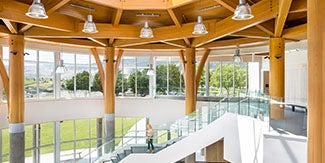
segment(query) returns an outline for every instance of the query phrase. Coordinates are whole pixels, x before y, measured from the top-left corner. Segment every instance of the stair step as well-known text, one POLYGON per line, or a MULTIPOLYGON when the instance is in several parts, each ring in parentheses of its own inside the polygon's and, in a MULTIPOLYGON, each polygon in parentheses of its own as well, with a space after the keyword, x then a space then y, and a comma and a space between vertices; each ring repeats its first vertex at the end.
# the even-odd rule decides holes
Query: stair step
POLYGON ((126 154, 124 153, 119 153, 117 154, 119 158, 120 160, 121 158, 121 160, 126 157, 126 154))
POLYGON ((132 153, 132 150, 130 149, 126 149, 124 150, 125 156, 127 156, 132 153))

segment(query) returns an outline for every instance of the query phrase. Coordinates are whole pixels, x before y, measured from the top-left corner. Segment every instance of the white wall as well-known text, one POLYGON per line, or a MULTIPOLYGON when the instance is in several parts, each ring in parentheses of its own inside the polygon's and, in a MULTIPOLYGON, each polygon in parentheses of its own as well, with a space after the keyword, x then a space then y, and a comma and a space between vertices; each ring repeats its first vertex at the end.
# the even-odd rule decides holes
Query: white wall
POLYGON ((308 59, 307 58, 307 50, 302 49, 302 50, 295 51, 297 50, 291 50, 286 52, 285 63, 285 98, 286 102, 290 102, 303 103, 307 104, 307 78, 308 80, 307 71, 308 71, 307 66, 308 59))
POLYGON ((307 161, 307 142, 306 137, 301 137, 290 135, 291 136, 275 135, 264 135, 264 163, 306 163, 307 161))
MULTIPOLYGON (((74 99, 70 100, 60 100, 38 101, 30 101, 25 103, 25 124, 31 124, 55 121, 88 118, 94 118, 103 117, 104 113, 104 107, 102 99, 74 99)), ((185 116, 185 101, 181 100, 155 99, 127 98, 116 98, 116 106, 115 115, 118 117, 149 117, 152 124, 160 124, 166 122, 172 121, 181 117, 185 116)), ((7 104, 0 104, 0 128, 8 128, 7 114, 7 104)))

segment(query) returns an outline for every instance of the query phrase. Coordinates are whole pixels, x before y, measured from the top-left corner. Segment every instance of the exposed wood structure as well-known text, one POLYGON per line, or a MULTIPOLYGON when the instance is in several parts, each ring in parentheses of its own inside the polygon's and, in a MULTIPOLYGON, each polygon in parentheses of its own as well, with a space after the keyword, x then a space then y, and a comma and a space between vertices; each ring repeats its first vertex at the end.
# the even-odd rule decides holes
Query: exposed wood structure
POLYGON ((292 0, 281 0, 283 1, 278 1, 280 2, 279 7, 279 13, 277 19, 276 17, 275 28, 275 37, 280 37, 282 34, 283 28, 285 24, 286 19, 288 15, 290 7, 291 7, 292 0))
POLYGON ((113 47, 105 47, 105 60, 104 58, 105 63, 104 68, 105 66, 104 84, 103 91, 105 92, 104 101, 105 110, 105 114, 114 114, 115 112, 115 85, 114 78, 115 80, 114 74, 115 74, 114 70, 114 66, 115 58, 114 60, 115 54, 115 48, 113 47))
POLYGON ((24 36, 20 35, 9 35, 9 39, 8 41, 10 54, 9 55, 9 110, 9 114, 8 112, 9 119, 9 123, 20 123, 24 122, 24 107, 25 109, 24 92, 24 36))
POLYGON ((208 43, 212 41, 223 37, 230 34, 253 26, 271 19, 274 18, 277 14, 277 3, 272 3, 272 0, 271 1, 267 0, 264 0, 259 2, 252 6, 252 10, 255 11, 256 15, 255 17, 249 20, 243 21, 242 21, 234 23, 234 20, 232 20, 232 16, 230 16, 220 21, 215 24, 216 27, 228 27, 226 28, 222 28, 215 32, 205 36, 193 39, 192 46, 196 47, 208 43), (272 6, 271 8, 269 7, 272 6))
POLYGON ((10 20, 3 19, 2 20, 7 27, 10 31, 11 33, 16 34, 18 33, 17 26, 17 24, 9 21, 10 20))
POLYGON ((325 154, 324 156, 325 148, 325 99, 324 101, 325 93, 325 65, 325 48, 324 44, 325 34, 324 27, 325 29, 324 19, 325 9, 325 1, 313 0, 308 0, 308 33, 308 88, 308 128, 307 132, 308 138, 308 163, 325 163, 325 154))
MULTIPOLYGON (((285 56, 284 51, 285 47, 284 40, 283 38, 271 38, 270 41, 270 80, 269 93, 271 97, 275 101, 280 102, 284 102, 285 88, 285 71, 284 66, 285 56)), ((270 117, 273 119, 284 119, 284 106, 280 104, 271 104, 270 113, 270 117)))
POLYGON ((195 87, 196 89, 195 82, 195 65, 196 61, 195 48, 186 48, 185 53, 186 58, 185 62, 186 66, 185 68, 186 76, 185 81, 186 85, 185 90, 186 95, 185 96, 185 114, 188 115, 195 111, 196 107, 196 92, 195 87))
POLYGON ((295 41, 306 39, 306 31, 304 25, 306 23, 307 0, 286 0, 282 1, 272 0, 260 0, 248 1, 252 7, 254 18, 250 20, 240 21, 235 21, 231 19, 233 12, 237 6, 237 2, 232 0, 208 0, 204 1, 192 0, 176 0, 160 1, 152 0, 141 1, 137 0, 133 1, 123 1, 113 0, 109 2, 102 0, 96 0, 92 1, 88 0, 79 1, 73 0, 43 0, 42 2, 46 7, 49 18, 43 20, 33 19, 26 16, 25 13, 28 9, 31 2, 30 0, 0 0, 0 20, 0 33, 6 34, 13 33, 22 33, 26 38, 43 39, 59 39, 52 42, 58 42, 67 43, 67 39, 73 40, 70 44, 93 47, 104 47, 108 45, 121 48, 134 49, 142 49, 139 45, 143 45, 143 50, 147 48, 149 44, 162 42, 171 46, 161 45, 162 49, 184 49, 187 47, 199 47, 211 49, 217 48, 214 45, 209 43, 217 40, 227 38, 227 40, 236 39, 236 37, 259 38, 267 39, 271 36, 282 36, 288 40, 295 41), (81 32, 85 20, 90 11, 84 10, 90 7, 94 10, 91 14, 93 15, 96 26, 99 32, 94 34, 88 34, 81 32), (198 14, 204 18, 204 23, 209 31, 209 35, 198 36, 192 34, 193 28, 196 23, 198 14), (150 39, 139 39, 139 33, 143 25, 144 21, 148 21, 153 30, 155 37, 150 39), (85 9, 74 7, 70 4, 84 6, 85 9), (94 43, 88 43, 84 40, 87 39, 94 43), (228 39, 228 36, 235 37, 228 39))
MULTIPOLYGON (((1 78, 3 85, 3 86, 5 90, 5 94, 7 98, 7 101, 9 101, 9 80, 8 73, 7 75, 6 69, 3 62, 2 57, 0 60, 0 72, 1 78)), ((8 110, 9 108, 9 103, 7 103, 8 105, 8 110)))
POLYGON ((99 54, 98 54, 96 49, 95 48, 91 48, 91 51, 96 63, 100 76, 101 80, 101 84, 104 91, 104 87, 106 85, 104 84, 105 76, 102 64, 99 57, 99 54))
POLYGON ((123 55, 124 51, 123 50, 119 50, 118 52, 114 63, 115 63, 114 68, 114 78, 115 76, 114 83, 116 84, 117 79, 118 75, 118 71, 119 65, 123 55))
POLYGON ((197 95, 198 91, 200 81, 204 66, 210 53, 210 51, 208 48, 204 53, 200 61, 199 67, 198 67, 196 75, 196 93, 197 95))

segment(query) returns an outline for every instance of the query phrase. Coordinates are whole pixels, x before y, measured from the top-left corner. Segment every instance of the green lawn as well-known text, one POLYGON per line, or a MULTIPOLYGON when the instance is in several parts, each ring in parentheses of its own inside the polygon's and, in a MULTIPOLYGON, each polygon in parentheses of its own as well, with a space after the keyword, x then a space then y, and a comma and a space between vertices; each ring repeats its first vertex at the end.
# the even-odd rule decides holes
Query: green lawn
MULTIPOLYGON (((84 119, 82 120, 76 120, 76 138, 77 140, 81 139, 96 138, 96 119, 84 119), (90 125, 88 124, 90 120, 90 125)), ((73 150, 74 146, 74 142, 68 143, 62 143, 62 142, 74 140, 74 133, 73 128, 74 124, 73 121, 63 121, 60 125, 60 131, 61 151, 69 150, 73 150)), ((41 146, 50 144, 54 144, 54 122, 46 123, 41 124, 41 130, 40 134, 41 146)), ((122 119, 123 119, 123 135, 137 122, 143 118, 117 118, 115 120, 115 136, 118 137, 122 136, 122 119)), ((9 136, 8 129, 4 129, 2 132, 2 154, 8 154, 9 150, 9 136)), ((32 126, 25 126, 25 148, 27 149, 32 147, 32 126)), ((86 140, 84 141, 79 141, 75 144, 77 149, 82 149, 92 147, 96 147, 96 140, 90 141, 86 140)), ((43 154, 49 153, 53 153, 54 150, 53 145, 52 146, 41 148, 40 152, 43 154)), ((26 151, 25 157, 32 157, 32 151, 26 151)), ((117 146, 121 139, 116 139, 115 144, 117 146)), ((2 161, 8 161, 8 157, 4 157, 2 161)))

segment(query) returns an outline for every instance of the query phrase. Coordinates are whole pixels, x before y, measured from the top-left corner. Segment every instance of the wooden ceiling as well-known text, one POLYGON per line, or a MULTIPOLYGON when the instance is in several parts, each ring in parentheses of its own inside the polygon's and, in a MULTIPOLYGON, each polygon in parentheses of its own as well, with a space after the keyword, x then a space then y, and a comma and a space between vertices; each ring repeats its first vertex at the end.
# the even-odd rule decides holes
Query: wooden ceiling
POLYGON ((233 12, 238 4, 238 0, 109 0, 42 0, 47 12, 49 18, 44 20, 34 19, 24 16, 33 0, 0 0, 0 36, 5 37, 9 34, 23 34, 26 38, 37 40, 94 47, 113 46, 126 49, 150 48, 173 49, 180 49, 188 47, 207 48, 211 49, 233 47, 237 45, 242 46, 258 46, 267 44, 269 37, 283 37, 289 41, 297 41, 306 39, 307 17, 307 0, 246 0, 251 5, 254 18, 249 20, 241 21, 235 21, 231 19, 233 12), (91 13, 95 23, 99 32, 95 34, 88 34, 81 32, 86 16, 91 13), (199 36, 192 34, 193 28, 200 14, 203 18, 206 26, 209 32, 207 35, 199 36), (148 21, 154 32, 154 38, 147 39, 139 38, 140 31, 145 21, 148 21), (90 11, 76 7, 70 4, 73 4, 95 9, 90 11), (137 14, 153 14, 160 15, 155 17, 147 16, 137 16, 137 14))

